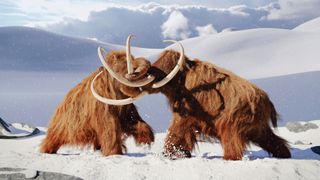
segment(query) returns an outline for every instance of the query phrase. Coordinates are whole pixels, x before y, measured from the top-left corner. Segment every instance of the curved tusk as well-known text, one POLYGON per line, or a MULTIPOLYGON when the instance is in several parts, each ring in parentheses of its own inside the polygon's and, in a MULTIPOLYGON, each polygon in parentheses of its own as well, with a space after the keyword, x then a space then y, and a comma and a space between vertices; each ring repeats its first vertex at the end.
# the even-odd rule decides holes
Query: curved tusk
POLYGON ((101 96, 95 91, 94 87, 94 83, 96 79, 103 71, 101 71, 95 76, 91 83, 91 84, 90 88, 93 95, 97 100, 103 103, 111 105, 127 105, 132 103, 140 98, 144 95, 147 93, 145 92, 143 92, 138 96, 134 98, 120 99, 122 100, 109 99, 101 96))
POLYGON ((174 68, 165 78, 160 81, 153 84, 152 87, 153 88, 159 88, 163 86, 169 82, 179 71, 183 64, 184 60, 184 49, 181 43, 177 41, 173 40, 166 40, 163 42, 173 42, 178 44, 180 48, 180 57, 178 61, 176 66, 174 68))
POLYGON ((130 35, 127 37, 126 46, 126 52, 127 66, 128 74, 132 74, 133 72, 132 62, 133 60, 132 61, 131 51, 130 42, 132 37, 136 37, 134 35, 130 35))
POLYGON ((146 78, 144 80, 136 81, 132 82, 124 78, 113 71, 110 66, 106 63, 104 59, 103 52, 105 53, 105 50, 103 48, 99 47, 98 48, 98 55, 101 62, 106 69, 110 74, 112 76, 120 82, 125 85, 131 87, 141 87, 146 85, 152 82, 155 78, 154 76, 150 75, 146 78))

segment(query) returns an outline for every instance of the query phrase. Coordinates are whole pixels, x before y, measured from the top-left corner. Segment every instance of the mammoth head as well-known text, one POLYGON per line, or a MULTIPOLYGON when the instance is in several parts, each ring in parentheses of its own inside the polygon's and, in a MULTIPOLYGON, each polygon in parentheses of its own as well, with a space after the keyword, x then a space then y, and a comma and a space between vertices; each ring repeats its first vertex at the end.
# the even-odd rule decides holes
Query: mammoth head
MULTIPOLYGON (((106 53, 104 49, 100 47, 98 49, 98 54, 101 62, 105 68, 110 74, 112 76, 125 86, 132 87, 142 87, 149 84, 154 81, 155 77, 147 74, 148 70, 151 66, 149 61, 142 57, 134 59, 131 54, 130 41, 133 36, 129 35, 127 39, 126 46, 126 70, 122 69, 124 68, 123 63, 125 62, 120 60, 116 57, 108 57, 108 59, 112 59, 107 63, 105 60, 105 55, 106 53)), ((136 97, 131 97, 126 99, 118 100, 109 99, 101 96, 96 93, 93 87, 94 82, 96 79, 103 72, 99 72, 93 80, 91 84, 91 91, 95 98, 104 103, 112 105, 124 105, 132 103, 139 98, 146 94, 146 92, 141 91, 140 95, 136 97)), ((167 40, 164 42, 174 42, 179 44, 180 50, 180 57, 177 64, 169 74, 163 79, 159 81, 152 84, 152 88, 159 88, 163 86, 169 82, 179 71, 183 64, 184 60, 184 50, 183 46, 179 42, 172 40, 167 40)))
POLYGON ((101 61, 110 74, 111 73, 113 77, 119 81, 122 81, 124 77, 130 81, 125 83, 130 87, 140 87, 140 85, 134 85, 135 81, 137 82, 141 82, 141 80, 148 78, 148 70, 151 66, 150 62, 144 58, 140 57, 139 58, 135 58, 131 56, 132 62, 131 66, 132 68, 132 72, 128 73, 126 53, 123 51, 112 51, 107 54, 106 53, 104 49, 100 48, 99 49, 99 53, 101 57, 101 61))
POLYGON ((117 58, 118 57, 113 57, 109 58, 111 62, 106 63, 105 59, 105 55, 106 53, 104 49, 100 47, 98 49, 98 54, 101 62, 107 71, 116 79, 123 84, 128 86, 131 87, 140 87, 150 83, 154 80, 154 76, 149 76, 143 79, 142 79, 148 70, 150 66, 150 62, 149 62, 143 58, 138 58, 134 60, 131 54, 130 41, 132 37, 132 35, 131 35, 127 38, 126 51, 126 61, 122 61, 117 58), (127 66, 127 70, 126 72, 122 69, 125 62, 126 62, 127 66), (128 80, 124 77, 130 77, 136 81, 134 81, 128 80), (108 63, 112 64, 113 69, 108 63))
POLYGON ((144 79, 147 75, 147 73, 149 69, 151 66, 150 62, 145 59, 146 58, 140 57, 139 58, 135 58, 132 62, 132 73, 127 73, 124 75, 126 79, 128 79, 130 81, 136 81, 144 79))

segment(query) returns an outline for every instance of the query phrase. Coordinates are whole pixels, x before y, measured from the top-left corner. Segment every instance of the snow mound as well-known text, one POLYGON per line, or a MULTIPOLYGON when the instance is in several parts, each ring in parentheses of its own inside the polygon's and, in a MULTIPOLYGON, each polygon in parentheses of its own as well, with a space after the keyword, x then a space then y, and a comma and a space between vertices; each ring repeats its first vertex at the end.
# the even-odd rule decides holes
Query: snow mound
POLYGON ((182 41, 185 48, 186 55, 193 58, 198 58, 212 63, 233 71, 240 76, 251 79, 255 79, 307 72, 320 70, 320 62, 318 58, 320 54, 318 47, 320 47, 320 32, 308 33, 301 31, 278 29, 249 29, 251 30, 246 30, 231 32, 224 32, 216 34, 189 39, 182 41))
POLYGON ((1 41, 0 48, 0 67, 2 70, 25 71, 53 71, 84 70, 92 69, 99 63, 95 63, 93 67, 89 60, 95 60, 97 43, 91 40, 81 39, 64 36, 33 28, 23 27, 0 27, 0 37, 1 41))
POLYGON ((303 31, 315 32, 319 32, 320 30, 320 17, 319 17, 317 18, 316 18, 300 25, 295 28, 294 29, 294 30, 303 31))
POLYGON ((274 104, 277 110, 280 115, 280 121, 278 121, 279 126, 284 126, 287 122, 298 121, 303 121, 315 119, 319 119, 320 117, 319 104, 320 106, 320 98, 316 98, 320 93, 320 70, 315 72, 309 72, 273 77, 253 80, 253 84, 254 83, 267 92, 269 96, 274 104))
POLYGON ((297 122, 289 122, 288 124, 287 122, 286 128, 291 132, 297 132, 295 133, 306 131, 311 129, 315 129, 319 128, 316 124, 307 122, 308 123, 301 124, 303 123, 297 122))
MULTIPOLYGON (((233 71, 243 77, 251 79, 255 79, 320 70, 320 63, 316 57, 320 57, 320 52, 317 47, 320 47, 320 31, 309 32, 293 30, 275 29, 252 29, 230 32, 225 32, 183 40, 182 42, 185 47, 187 56, 194 58, 198 58, 218 65, 233 71)), ((96 69, 100 64, 98 59, 96 50, 99 45, 104 47, 108 51, 112 49, 123 49, 123 46, 115 45, 87 39, 83 39, 64 36, 32 28, 20 27, 0 27, 0 34, 1 41, 0 48, 0 69, 8 71, 77 71, 89 73, 96 69)), ((145 56, 153 62, 162 50, 160 49, 153 49, 133 48, 133 54, 136 56, 145 56)), ((319 18, 305 24, 305 25, 312 24, 316 27, 320 19, 319 18)))
MULTIPOLYGON (((24 27, 0 27, 0 70, 11 71, 36 71, 40 72, 57 71, 59 72, 64 71, 72 71, 85 72, 89 73, 93 71, 101 65, 97 55, 97 47, 101 46, 107 50, 107 51, 114 50, 124 49, 123 46, 117 45, 86 39, 65 36, 34 28, 24 27)), ((136 55, 146 55, 155 52, 151 49, 147 51, 141 48, 133 48, 133 53, 136 55)))

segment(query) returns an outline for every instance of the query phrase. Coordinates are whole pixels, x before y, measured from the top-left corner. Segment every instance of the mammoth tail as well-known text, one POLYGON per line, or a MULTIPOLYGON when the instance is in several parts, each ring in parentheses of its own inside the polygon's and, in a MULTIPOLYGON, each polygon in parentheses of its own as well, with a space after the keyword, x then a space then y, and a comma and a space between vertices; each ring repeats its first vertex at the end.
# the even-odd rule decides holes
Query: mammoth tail
POLYGON ((278 114, 272 102, 270 101, 271 112, 270 116, 271 120, 271 122, 274 128, 275 127, 276 128, 277 127, 277 123, 279 115, 278 114))

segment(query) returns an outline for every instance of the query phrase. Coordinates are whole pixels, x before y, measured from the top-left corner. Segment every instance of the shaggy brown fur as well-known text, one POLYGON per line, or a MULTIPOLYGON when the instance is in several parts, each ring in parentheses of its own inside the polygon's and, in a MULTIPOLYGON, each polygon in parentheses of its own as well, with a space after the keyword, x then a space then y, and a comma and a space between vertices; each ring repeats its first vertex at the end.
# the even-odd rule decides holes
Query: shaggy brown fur
MULTIPOLYGON (((267 94, 262 90, 253 84, 224 69, 218 67, 212 64, 197 60, 191 61, 187 58, 185 58, 186 63, 176 76, 166 85, 158 89, 152 89, 149 85, 143 88, 150 93, 156 93, 161 92, 168 98, 173 114, 173 118, 165 144, 165 154, 171 157, 191 157, 190 153, 193 149, 199 135, 209 138, 217 138, 220 140, 224 150, 224 159, 237 160, 241 159, 248 143, 251 142, 261 147, 275 157, 284 158, 289 158, 291 155, 286 141, 280 137, 274 134, 269 124, 270 121, 275 128, 277 125, 277 113, 267 94)), ((156 81, 162 79, 171 71, 178 61, 180 54, 173 51, 165 51, 148 71, 156 77, 156 81)))
MULTIPOLYGON (((151 144, 154 140, 154 135, 151 128, 139 115, 136 108, 133 104, 122 106, 107 105, 96 100, 91 93, 90 88, 90 83, 98 72, 104 71, 95 81, 95 90, 102 96, 114 99, 120 99, 137 96, 140 92, 139 88, 132 88, 122 85, 116 80, 102 67, 101 67, 86 78, 69 92, 66 96, 63 101, 58 107, 52 118, 45 138, 41 146, 41 152, 46 153, 56 153, 60 146, 67 144, 83 146, 92 144, 95 150, 100 149, 104 155, 122 154, 125 149, 123 143, 124 137, 132 135, 134 137, 137 144, 151 144)), ((107 57, 107 63, 112 67, 114 71, 124 76, 127 72, 125 56, 125 52, 110 52, 107 57)), ((142 58, 133 60, 133 67, 134 69, 144 66, 148 69, 140 69, 141 74, 135 74, 135 77, 141 77, 145 75, 151 64, 142 58)))

